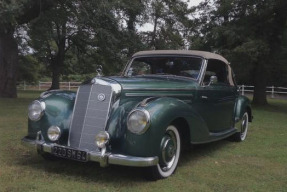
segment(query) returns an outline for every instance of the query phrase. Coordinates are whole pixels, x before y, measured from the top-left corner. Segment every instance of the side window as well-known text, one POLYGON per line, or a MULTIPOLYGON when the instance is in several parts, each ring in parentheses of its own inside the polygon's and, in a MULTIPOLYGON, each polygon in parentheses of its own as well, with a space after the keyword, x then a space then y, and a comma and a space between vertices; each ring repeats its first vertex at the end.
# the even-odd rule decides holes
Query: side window
POLYGON ((204 79, 203 82, 206 86, 209 83, 211 75, 212 76, 216 76, 218 80, 218 84, 229 85, 230 85, 229 81, 228 80, 228 65, 223 62, 219 60, 211 59, 209 60, 208 61, 207 66, 204 79))

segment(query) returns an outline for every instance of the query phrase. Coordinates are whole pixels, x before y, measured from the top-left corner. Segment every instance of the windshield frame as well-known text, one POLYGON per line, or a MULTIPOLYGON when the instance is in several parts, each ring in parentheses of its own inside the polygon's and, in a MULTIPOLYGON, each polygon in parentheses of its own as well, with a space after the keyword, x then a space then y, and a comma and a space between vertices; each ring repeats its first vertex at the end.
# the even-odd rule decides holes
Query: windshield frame
POLYGON ((144 77, 153 76, 169 76, 181 78, 186 79, 190 79, 199 82, 201 78, 203 70, 204 70, 205 60, 203 57, 195 55, 174 55, 169 54, 167 55, 154 55, 136 56, 131 58, 131 59, 125 67, 124 70, 123 76, 126 77, 133 77, 146 76, 144 77), (161 57, 166 57, 189 58, 197 58, 201 59, 201 66, 200 68, 198 77, 196 79, 191 77, 181 76, 176 75, 172 74, 166 74, 162 75, 158 74, 151 74, 141 75, 129 76, 128 73, 131 66, 134 60, 140 58, 152 58, 152 57, 156 58, 161 57))

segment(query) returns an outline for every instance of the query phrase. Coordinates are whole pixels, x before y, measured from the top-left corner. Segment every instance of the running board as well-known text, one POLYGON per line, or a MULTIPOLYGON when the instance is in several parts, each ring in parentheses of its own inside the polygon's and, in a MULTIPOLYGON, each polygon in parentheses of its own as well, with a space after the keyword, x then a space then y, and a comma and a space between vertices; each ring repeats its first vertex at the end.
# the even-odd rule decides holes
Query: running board
POLYGON ((238 130, 236 128, 232 128, 221 132, 215 133, 210 132, 209 135, 210 133, 210 137, 221 137, 228 136, 233 134, 238 130))

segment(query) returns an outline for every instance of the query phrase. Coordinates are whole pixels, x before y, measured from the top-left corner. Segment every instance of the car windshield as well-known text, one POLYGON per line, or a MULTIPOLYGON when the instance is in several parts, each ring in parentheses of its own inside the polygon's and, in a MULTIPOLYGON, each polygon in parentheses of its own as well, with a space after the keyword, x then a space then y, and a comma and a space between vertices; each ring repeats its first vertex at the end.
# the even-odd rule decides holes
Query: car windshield
POLYGON ((186 77, 192 78, 198 80, 203 61, 203 59, 198 57, 186 57, 164 56, 159 56, 157 57, 141 57, 133 59, 131 64, 126 72, 126 75, 130 76, 149 75, 170 75, 186 77))

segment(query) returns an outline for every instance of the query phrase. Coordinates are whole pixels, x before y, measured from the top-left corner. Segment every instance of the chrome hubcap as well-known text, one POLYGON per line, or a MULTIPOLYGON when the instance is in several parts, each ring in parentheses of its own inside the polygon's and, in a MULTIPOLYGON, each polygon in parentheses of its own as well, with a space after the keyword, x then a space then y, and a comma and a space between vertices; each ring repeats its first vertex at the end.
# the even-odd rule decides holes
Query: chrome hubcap
POLYGON ((163 139, 162 155, 162 159, 161 168, 163 171, 168 171, 172 166, 174 162, 177 148, 176 140, 175 136, 172 132, 168 131, 163 139))

